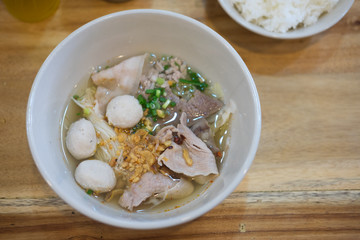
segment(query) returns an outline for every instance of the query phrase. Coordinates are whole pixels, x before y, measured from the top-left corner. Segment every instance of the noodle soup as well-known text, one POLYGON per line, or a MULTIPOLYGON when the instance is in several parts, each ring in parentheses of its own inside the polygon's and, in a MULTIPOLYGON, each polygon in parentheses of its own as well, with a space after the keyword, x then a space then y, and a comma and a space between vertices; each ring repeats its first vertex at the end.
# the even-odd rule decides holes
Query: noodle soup
POLYGON ((113 206, 119 206, 130 211, 161 211, 179 207, 200 195, 221 172, 221 164, 225 157, 228 144, 231 114, 235 110, 233 102, 225 103, 220 85, 207 79, 179 58, 171 56, 158 56, 154 54, 145 53, 140 55, 114 61, 109 64, 96 67, 90 78, 81 81, 65 111, 62 123, 62 138, 64 154, 69 167, 73 170, 75 179, 85 192, 113 206))

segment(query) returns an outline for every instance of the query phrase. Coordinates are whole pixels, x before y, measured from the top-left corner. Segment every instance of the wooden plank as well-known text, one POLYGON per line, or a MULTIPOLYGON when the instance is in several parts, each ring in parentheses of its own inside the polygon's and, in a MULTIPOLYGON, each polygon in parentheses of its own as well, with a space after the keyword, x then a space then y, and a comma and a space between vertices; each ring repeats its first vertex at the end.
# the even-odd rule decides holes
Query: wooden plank
POLYGON ((1 158, 0 177, 0 239, 304 239, 360 239, 360 106, 360 18, 360 1, 356 1, 346 16, 332 28, 313 37, 296 40, 275 40, 256 35, 238 25, 224 12, 217 1, 203 1, 133 0, 118 4, 100 0, 81 0, 75 1, 63 0, 56 14, 45 21, 34 24, 17 21, 5 9, 4 4, 0 1, 0 151, 1 158), (84 24, 96 18, 113 12, 140 8, 152 8, 170 10, 192 17, 206 24, 225 38, 242 57, 252 73, 259 93, 262 109, 262 133, 258 153, 246 177, 233 193, 221 204, 203 216, 189 223, 166 229, 139 231, 111 227, 97 222, 82 215, 60 199, 44 181, 36 168, 27 144, 25 118, 27 100, 32 83, 41 65, 51 51, 69 34, 84 24))
POLYGON ((1 214, 0 225, 0 238, 5 239, 15 233, 20 238, 35 239, 42 233, 50 235, 56 239, 81 239, 86 236, 90 239, 117 237, 121 237, 125 239, 131 239, 137 237, 143 239, 180 239, 185 236, 190 239, 230 239, 234 237, 249 238, 256 236, 264 237, 279 236, 283 239, 290 236, 302 238, 300 237, 312 232, 320 239, 326 235, 335 240, 338 232, 345 232, 344 237, 351 237, 360 233, 360 227, 359 223, 360 217, 360 191, 304 191, 302 192, 272 192, 234 193, 215 209, 196 220, 180 226, 157 230, 139 231, 124 229, 118 229, 99 223, 81 215, 58 198, 24 199, 0 199, 0 210, 1 214))

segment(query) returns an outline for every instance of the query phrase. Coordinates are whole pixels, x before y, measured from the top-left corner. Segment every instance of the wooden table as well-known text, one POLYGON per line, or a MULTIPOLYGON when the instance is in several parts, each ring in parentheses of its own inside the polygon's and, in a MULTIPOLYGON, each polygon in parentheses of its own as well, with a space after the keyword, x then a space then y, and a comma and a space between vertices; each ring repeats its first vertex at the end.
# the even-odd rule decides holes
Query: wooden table
POLYGON ((132 0, 122 3, 111 3, 101 0, 63 0, 55 15, 40 23, 23 23, 12 17, 0 2, 0 233, 0 239, 360 239, 360 1, 356 1, 346 16, 333 27, 325 32, 309 38, 287 41, 269 39, 249 32, 230 19, 215 0, 192 0, 180 1, 158 0, 132 0), (224 37, 239 53, 252 73, 260 96, 263 123, 261 139, 256 157, 246 177, 233 193, 218 206, 203 216, 189 223, 165 229, 148 231, 138 231, 111 227, 85 217, 69 206, 53 192, 38 172, 28 148, 25 126, 26 105, 30 89, 36 74, 46 57, 68 34, 89 21, 112 12, 138 8, 166 9, 192 17, 206 24, 224 37))

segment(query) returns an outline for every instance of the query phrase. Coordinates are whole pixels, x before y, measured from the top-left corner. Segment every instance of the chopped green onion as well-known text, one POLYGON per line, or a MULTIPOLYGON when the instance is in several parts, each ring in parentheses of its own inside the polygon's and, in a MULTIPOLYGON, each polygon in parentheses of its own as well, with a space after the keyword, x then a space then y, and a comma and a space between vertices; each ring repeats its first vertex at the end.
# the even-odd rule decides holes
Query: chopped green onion
POLYGON ((176 102, 172 101, 171 100, 170 105, 171 107, 175 107, 176 106, 176 102))
POLYGON ((147 94, 154 94, 155 93, 155 89, 148 89, 144 92, 147 94))
POLYGON ((163 96, 160 96, 159 101, 161 102, 165 102, 166 100, 167 99, 163 96))
POLYGON ((170 68, 170 65, 168 64, 164 66, 164 70, 166 70, 170 68))
POLYGON ((75 114, 78 116, 80 116, 82 114, 79 112, 75 114))
POLYGON ((86 193, 89 195, 93 194, 93 190, 89 189, 88 190, 87 188, 86 193))
POLYGON ((73 95, 73 97, 76 101, 77 100, 79 99, 79 95, 73 95))
POLYGON ((155 95, 152 95, 148 96, 148 102, 150 102, 154 100, 156 100, 156 96, 155 95))
POLYGON ((154 135, 154 133, 150 130, 146 128, 143 129, 148 132, 150 135, 154 135))
POLYGON ((149 105, 150 110, 151 109, 155 109, 156 107, 155 103, 153 102, 152 101, 149 105))
POLYGON ((170 98, 169 100, 168 98, 166 101, 162 106, 163 109, 166 109, 171 102, 170 98))
MULTIPOLYGON (((171 103, 171 107, 176 105, 175 101, 173 104, 171 100, 165 98, 166 95, 165 88, 160 87, 156 87, 158 88, 144 90, 146 94, 149 94, 147 98, 147 100, 143 95, 139 94, 137 98, 140 103, 141 103, 144 112, 147 111, 147 113, 146 117, 151 118, 155 122, 157 121, 158 117, 163 118, 165 118, 165 116, 170 114, 170 112, 168 111, 161 110, 161 108, 166 109, 171 103)), ((161 83, 166 81, 162 78, 158 78, 157 80, 157 84, 161 83)))
POLYGON ((135 125, 132 129, 132 133, 135 133, 137 130, 142 129, 145 127, 144 123, 145 122, 141 121, 135 125))
POLYGON ((201 82, 201 84, 198 80, 194 81, 183 79, 179 79, 179 82, 187 84, 191 84, 195 86, 197 86, 195 87, 201 91, 204 91, 207 86, 208 88, 208 84, 205 82, 201 82))
POLYGON ((90 115, 91 112, 89 108, 84 108, 83 111, 84 115, 86 116, 90 115))
POLYGON ((139 102, 142 106, 146 105, 146 100, 140 93, 140 96, 139 94, 137 98, 139 102))
POLYGON ((158 77, 156 81, 157 84, 160 85, 164 84, 165 80, 166 79, 158 77))
POLYGON ((161 118, 165 118, 165 114, 164 111, 158 109, 157 111, 156 109, 157 115, 157 116, 161 118))
POLYGON ((187 84, 199 85, 202 83, 198 82, 184 79, 179 79, 179 82, 187 84))
POLYGON ((157 116, 157 114, 156 109, 151 109, 153 110, 150 110, 151 115, 153 116, 157 116))
POLYGON ((159 89, 161 92, 162 95, 165 91, 165 88, 158 87, 160 88, 156 88, 159 89))
POLYGON ((192 73, 191 72, 190 77, 193 81, 199 81, 199 77, 198 77, 197 73, 192 73))

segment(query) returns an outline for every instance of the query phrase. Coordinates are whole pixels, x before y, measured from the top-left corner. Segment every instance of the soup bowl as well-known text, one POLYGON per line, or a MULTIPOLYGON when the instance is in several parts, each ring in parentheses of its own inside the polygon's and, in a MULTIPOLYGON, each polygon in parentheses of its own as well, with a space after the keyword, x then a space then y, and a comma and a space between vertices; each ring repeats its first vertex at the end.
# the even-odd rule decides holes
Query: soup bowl
POLYGON ((168 11, 143 9, 118 12, 93 20, 73 32, 54 49, 42 65, 34 81, 28 101, 26 121, 28 140, 33 158, 42 176, 54 191, 67 203, 81 213, 97 221, 114 226, 135 229, 151 229, 168 227, 187 222, 198 217, 212 209, 233 192, 247 172, 254 158, 258 145, 261 126, 261 113, 258 95, 252 76, 238 53, 218 34, 203 24, 191 18, 168 11), (65 109, 81 80, 89 77, 93 68, 117 56, 130 56, 146 52, 161 53, 180 57, 212 81, 221 83, 226 101, 233 100, 237 108, 233 116, 228 153, 220 170, 220 174, 204 192, 178 207, 171 208, 167 211, 155 211, 131 212, 105 204, 91 196, 78 186, 74 179, 74 173, 65 160, 61 139, 61 124, 65 109))

